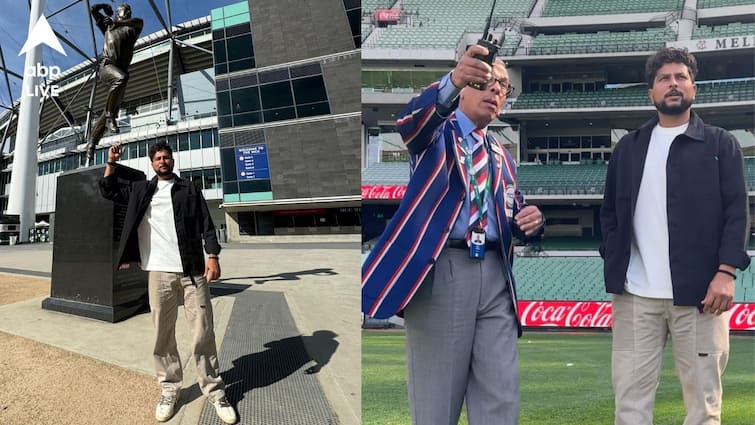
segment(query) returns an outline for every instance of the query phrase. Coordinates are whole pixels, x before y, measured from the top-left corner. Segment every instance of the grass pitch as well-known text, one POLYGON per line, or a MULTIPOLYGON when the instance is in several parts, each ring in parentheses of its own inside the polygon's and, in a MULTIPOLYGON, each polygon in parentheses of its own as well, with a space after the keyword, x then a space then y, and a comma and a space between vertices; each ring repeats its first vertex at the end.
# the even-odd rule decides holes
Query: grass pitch
MULTIPOLYGON (((526 332, 519 342, 521 393, 522 400, 520 420, 521 425, 612 425, 614 408, 610 369, 611 337, 609 333, 586 334, 578 333, 546 333, 526 332)), ((380 332, 364 331, 362 338, 362 425, 406 425, 411 423, 406 388, 404 338, 403 332, 380 332)), ((731 336, 730 360, 723 378, 723 404, 722 423, 729 425, 755 425, 755 336, 731 336)), ((664 353, 661 383, 657 391, 654 419, 655 425, 680 425, 685 414, 681 391, 674 367, 670 341, 664 353)), ((468 424, 463 412, 460 424, 468 424)))

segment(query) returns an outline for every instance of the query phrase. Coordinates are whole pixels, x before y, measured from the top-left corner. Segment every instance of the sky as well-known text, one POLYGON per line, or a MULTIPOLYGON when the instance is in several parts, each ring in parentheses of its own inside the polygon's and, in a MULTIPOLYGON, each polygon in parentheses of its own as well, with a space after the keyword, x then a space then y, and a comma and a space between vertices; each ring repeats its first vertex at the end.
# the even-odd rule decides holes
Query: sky
MULTIPOLYGON (((27 0, 0 0, 0 46, 8 69, 22 75, 25 61, 24 55, 17 56, 27 38, 30 13, 27 0)), ((95 53, 91 39, 86 2, 82 0, 57 15, 49 17, 76 0, 47 0, 44 13, 53 29, 64 36, 81 50, 92 57, 95 53)), ((204 16, 208 16, 211 9, 236 3, 240 0, 167 0, 170 4, 172 21, 174 25, 204 16)), ((62 72, 86 59, 61 41, 67 57, 47 46, 43 46, 42 60, 47 65, 58 65, 62 72)), ((144 26, 141 37, 163 29, 148 0, 130 0, 133 16, 144 19, 144 26)), ((0 71, 0 105, 10 106, 7 86, 3 75, 0 71)), ((14 101, 20 96, 22 83, 20 79, 10 76, 10 83, 14 101)), ((167 24, 166 0, 153 0, 167 24)), ((123 0, 90 0, 91 5, 101 2, 110 4, 114 10, 123 0)), ((95 26, 95 36, 99 55, 102 48, 102 35, 95 26)))

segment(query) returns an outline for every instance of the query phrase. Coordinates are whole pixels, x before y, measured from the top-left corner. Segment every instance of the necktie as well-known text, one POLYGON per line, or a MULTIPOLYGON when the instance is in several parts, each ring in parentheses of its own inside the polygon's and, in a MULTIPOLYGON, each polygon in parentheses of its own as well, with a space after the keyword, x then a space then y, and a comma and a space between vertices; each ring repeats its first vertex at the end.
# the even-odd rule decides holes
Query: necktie
MULTIPOLYGON (((476 129, 470 134, 474 141, 472 152, 471 168, 469 170, 470 180, 470 212, 469 225, 470 229, 478 224, 485 230, 487 222, 486 188, 488 177, 488 156, 484 141, 485 137, 482 130, 476 129)), ((467 231, 467 241, 469 244, 471 237, 471 231, 467 231)), ((467 161, 468 165, 471 162, 467 161)))

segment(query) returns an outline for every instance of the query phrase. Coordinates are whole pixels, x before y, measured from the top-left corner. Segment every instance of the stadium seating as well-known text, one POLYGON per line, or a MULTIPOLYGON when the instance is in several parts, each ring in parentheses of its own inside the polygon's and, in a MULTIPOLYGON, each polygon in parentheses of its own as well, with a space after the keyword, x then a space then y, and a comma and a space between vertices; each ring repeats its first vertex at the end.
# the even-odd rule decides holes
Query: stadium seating
POLYGON ((514 275, 517 283, 518 298, 522 300, 557 301, 607 301, 611 299, 604 289, 602 270, 603 265, 601 257, 516 257, 513 264, 514 275))
POLYGON ((696 102, 701 103, 729 102, 738 101, 750 101, 755 100, 755 80, 745 80, 741 81, 734 81, 718 82, 702 84, 698 84, 696 102))
POLYGON ((682 9, 683 0, 556 0, 547 0, 543 13, 545 17, 562 16, 596 15, 634 13, 662 12, 682 9))
POLYGON ((709 26, 703 25, 695 28, 692 38, 695 39, 702 39, 750 35, 755 34, 755 23, 748 23, 734 22, 726 25, 718 26, 709 26))
POLYGON ((631 106, 646 106, 650 105, 645 85, 618 89, 606 89, 590 92, 570 91, 558 93, 541 92, 523 93, 519 95, 513 105, 513 109, 571 108, 585 108, 631 106))
POLYGON ((751 157, 747 158, 744 158, 745 168, 745 175, 747 190, 750 191, 755 191, 755 157, 751 157))
MULTIPOLYGON (((456 48, 464 32, 482 32, 489 13, 490 2, 486 0, 469 1, 462 3, 452 0, 418 0, 404 6, 403 14, 407 17, 407 24, 388 26, 374 41, 370 47, 385 48, 456 48)), ((493 26, 500 24, 506 26, 512 17, 527 17, 536 0, 513 0, 515 1, 498 2, 494 13, 493 26)), ((503 54, 513 54, 522 36, 513 34, 505 39, 503 54)))
MULTIPOLYGON (((591 92, 568 91, 559 93, 539 92, 523 93, 518 96, 512 107, 514 109, 580 108, 592 108, 630 106, 651 106, 650 100, 647 95, 647 88, 643 85, 626 88, 603 89, 591 92)), ((755 80, 731 81, 698 84, 698 92, 696 98, 696 103, 705 103, 747 101, 755 100, 755 80)))
POLYGON ((699 9, 707 8, 722 7, 742 5, 752 5, 752 0, 698 0, 697 7, 699 9))
POLYGON ((664 46, 666 42, 676 40, 676 35, 671 28, 650 28, 643 31, 616 32, 602 31, 591 33, 570 33, 555 35, 540 35, 534 38, 532 46, 529 50, 529 55, 570 54, 603 53, 611 52, 654 51, 664 46))
POLYGON ((549 164, 547 165, 521 165, 517 171, 519 188, 524 195, 595 195, 603 193, 607 168, 607 164, 567 164, 561 165, 549 164))
MULTIPOLYGON (((520 191, 526 195, 584 195, 603 194, 607 165, 603 164, 557 164, 537 165, 523 164, 518 167, 518 182, 520 191)), ((745 168, 745 178, 748 191, 755 191, 755 157, 744 158, 745 168)))
MULTIPOLYGON (((611 297, 605 292, 602 271, 603 263, 601 257, 517 257, 514 261, 513 268, 516 281, 519 300, 560 301, 610 301, 611 297)), ((747 270, 737 272, 738 276, 735 291, 734 302, 755 302, 755 266, 751 265, 747 270)))

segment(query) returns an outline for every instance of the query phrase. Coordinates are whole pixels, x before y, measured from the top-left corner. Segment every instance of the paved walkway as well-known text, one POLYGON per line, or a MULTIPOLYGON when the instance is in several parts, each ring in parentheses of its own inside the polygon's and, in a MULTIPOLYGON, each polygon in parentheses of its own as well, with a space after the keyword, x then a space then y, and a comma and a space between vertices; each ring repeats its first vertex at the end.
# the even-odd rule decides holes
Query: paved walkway
MULTIPOLYGON (((288 237, 280 243, 262 240, 258 243, 225 245, 221 255, 222 278, 211 285, 221 371, 228 385, 228 394, 241 416, 240 424, 355 425, 360 424, 361 380, 360 371, 361 357, 359 300, 360 250, 359 235, 337 236, 288 237)), ((152 324, 147 313, 113 324, 41 309, 42 297, 0 307, 0 331, 21 336, 145 374, 153 375, 151 356, 152 324)), ((52 244, 29 244, 12 246, 0 246, 0 272, 49 277, 52 263, 52 244)), ((188 425, 219 423, 214 415, 202 414, 205 401, 195 384, 183 390, 180 410, 169 423, 188 425)), ((183 319, 183 313, 178 313, 177 338, 184 367, 184 379, 187 386, 195 382, 195 372, 187 344, 190 334, 183 319)))

